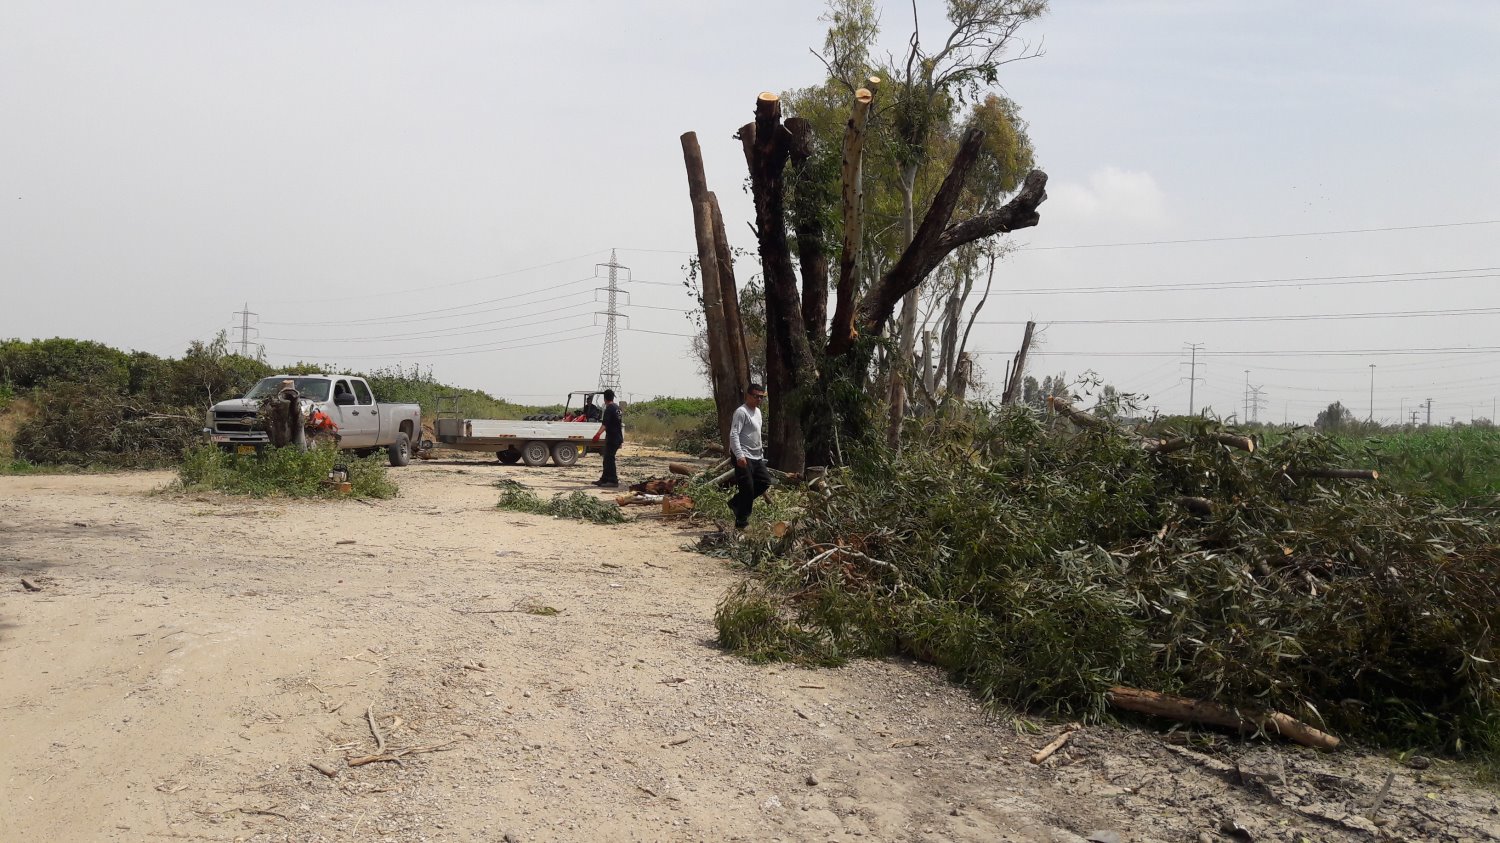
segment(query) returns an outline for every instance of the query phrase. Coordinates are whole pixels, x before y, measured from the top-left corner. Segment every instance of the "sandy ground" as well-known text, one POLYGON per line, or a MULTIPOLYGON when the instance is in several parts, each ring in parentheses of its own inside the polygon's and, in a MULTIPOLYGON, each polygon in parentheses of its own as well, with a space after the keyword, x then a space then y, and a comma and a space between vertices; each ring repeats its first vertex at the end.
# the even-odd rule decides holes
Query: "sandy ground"
MULTIPOLYGON (((1441 764, 1419 772, 1379 758, 1237 743, 1217 755, 1175 746, 1156 733, 1090 727, 1044 766, 1027 761, 1059 728, 986 712, 929 667, 891 660, 820 671, 747 664, 714 646, 713 605, 742 574, 682 549, 697 533, 656 519, 606 527, 497 511, 495 480, 509 476, 544 492, 589 487, 598 459, 564 471, 445 459, 397 471, 403 493, 393 501, 286 502, 156 493, 172 479, 165 473, 0 478, 0 840, 835 840, 1076 841, 1103 829, 1123 840, 1500 840, 1494 796, 1441 764), (378 753, 368 716, 373 715, 392 761, 350 767, 347 759, 378 753), (1388 771, 1396 774, 1376 825, 1364 817, 1388 771)), ((629 478, 660 471, 665 460, 636 454, 621 467, 629 478)))

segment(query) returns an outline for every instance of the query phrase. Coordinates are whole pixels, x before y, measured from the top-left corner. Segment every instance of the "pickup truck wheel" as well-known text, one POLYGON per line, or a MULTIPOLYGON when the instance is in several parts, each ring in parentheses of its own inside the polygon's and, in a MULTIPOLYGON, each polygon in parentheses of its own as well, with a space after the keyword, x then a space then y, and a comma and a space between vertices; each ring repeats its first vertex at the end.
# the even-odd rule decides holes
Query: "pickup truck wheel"
POLYGON ((567 442, 559 442, 552 445, 552 457, 554 464, 560 467, 569 467, 577 463, 579 455, 579 450, 577 445, 567 442))
POLYGON ((520 461, 521 457, 521 453, 514 449, 512 449, 496 452, 497 459, 503 464, 511 465, 520 461))
POLYGON ((526 465, 534 467, 544 465, 551 453, 547 443, 538 441, 525 442, 520 456, 526 465))
POLYGON ((405 432, 397 434, 396 441, 387 449, 389 465, 393 467, 403 467, 409 464, 411 456, 411 449, 409 437, 405 432))

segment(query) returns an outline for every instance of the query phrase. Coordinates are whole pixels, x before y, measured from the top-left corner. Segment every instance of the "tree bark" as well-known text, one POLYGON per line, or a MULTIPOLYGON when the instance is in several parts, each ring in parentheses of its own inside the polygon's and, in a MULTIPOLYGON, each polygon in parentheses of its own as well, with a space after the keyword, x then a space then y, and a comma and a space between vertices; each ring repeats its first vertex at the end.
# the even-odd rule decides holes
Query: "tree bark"
POLYGON ((719 275, 719 257, 713 230, 713 201, 707 187, 700 148, 695 133, 689 132, 681 136, 692 207, 704 309, 711 379, 719 424, 720 441, 727 446, 733 413, 739 404, 741 390, 733 369, 722 303, 722 287, 719 275))
POLYGON ((814 375, 807 335, 802 318, 795 271, 786 234, 785 169, 790 154, 791 134, 782 124, 779 96, 763 92, 756 101, 756 120, 741 128, 740 135, 750 175, 756 210, 756 226, 766 294, 768 376, 772 418, 769 463, 783 471, 800 471, 805 455, 801 417, 803 401, 802 387, 812 384, 814 375))
POLYGON ((726 337, 726 348, 735 379, 738 396, 745 393, 751 380, 749 358, 740 307, 732 254, 718 200, 713 192, 708 192, 708 197, 711 205, 714 241, 717 255, 721 305, 723 312, 726 337))
POLYGON ((796 178, 792 222, 796 238, 802 277, 801 298, 801 313, 810 348, 820 348, 824 346, 827 320, 828 269, 821 199, 810 164, 814 151, 813 128, 806 119, 794 117, 784 121, 791 138, 790 157, 792 171, 796 178))
POLYGON ((878 78, 871 77, 869 87, 856 90, 850 118, 847 122, 842 154, 842 189, 843 237, 835 308, 827 352, 831 357, 848 351, 854 339, 855 300, 859 277, 859 256, 862 249, 863 196, 862 179, 862 154, 868 116, 878 78))

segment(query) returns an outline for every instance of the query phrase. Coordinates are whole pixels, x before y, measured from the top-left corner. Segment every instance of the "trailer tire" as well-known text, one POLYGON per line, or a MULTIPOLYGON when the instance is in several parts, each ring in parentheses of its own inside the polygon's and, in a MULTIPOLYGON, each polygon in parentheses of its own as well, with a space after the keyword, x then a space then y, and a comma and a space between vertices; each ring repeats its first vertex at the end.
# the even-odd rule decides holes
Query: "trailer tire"
POLYGON ((410 464, 411 450, 409 435, 401 431, 397 436, 395 442, 387 448, 389 466, 396 467, 404 467, 410 464))
POLYGON ((521 453, 517 450, 513 448, 496 452, 497 459, 503 464, 512 465, 520 461, 521 457, 521 453))
POLYGON ((550 450, 547 443, 539 441, 528 441, 521 448, 521 458, 527 466, 535 467, 544 465, 550 455, 550 450))
POLYGON ((569 467, 575 465, 579 457, 579 446, 569 442, 560 442, 553 445, 551 451, 554 464, 560 467, 569 467))

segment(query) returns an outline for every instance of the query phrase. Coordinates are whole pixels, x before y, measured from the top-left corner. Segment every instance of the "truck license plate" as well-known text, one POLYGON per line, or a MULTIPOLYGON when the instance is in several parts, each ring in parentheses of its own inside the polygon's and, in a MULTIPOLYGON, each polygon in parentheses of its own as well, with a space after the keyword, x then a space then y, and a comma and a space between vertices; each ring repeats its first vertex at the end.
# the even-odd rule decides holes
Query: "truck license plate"
POLYGON ((238 455, 254 455, 256 451, 256 447, 252 445, 239 445, 236 450, 238 455))

